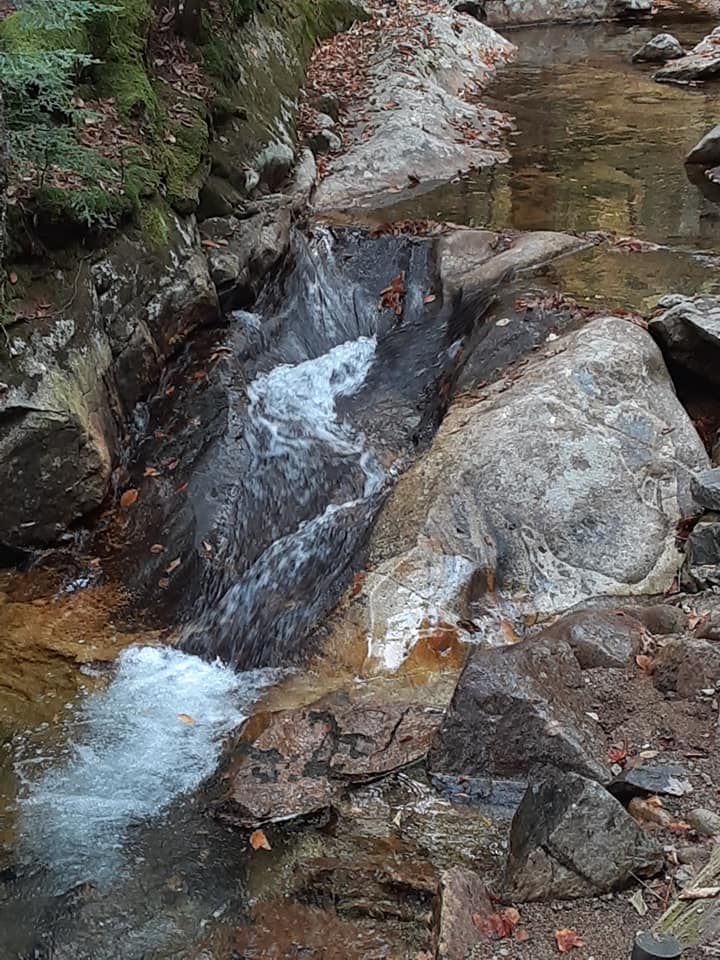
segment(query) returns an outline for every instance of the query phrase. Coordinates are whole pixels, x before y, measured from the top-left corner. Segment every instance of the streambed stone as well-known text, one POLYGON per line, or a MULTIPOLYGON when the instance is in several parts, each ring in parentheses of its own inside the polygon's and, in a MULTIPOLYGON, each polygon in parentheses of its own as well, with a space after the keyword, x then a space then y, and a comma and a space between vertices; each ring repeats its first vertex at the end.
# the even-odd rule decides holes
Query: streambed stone
POLYGON ((640 62, 663 63, 684 56, 684 50, 679 41, 672 34, 661 33, 649 40, 632 55, 633 62, 640 62))
POLYGON ((600 784, 573 773, 549 770, 539 775, 531 784, 512 821, 509 853, 503 887, 503 898, 510 901, 569 899, 600 894, 622 889, 633 882, 635 876, 651 877, 661 870, 664 860, 660 845, 636 824, 620 804, 600 784))

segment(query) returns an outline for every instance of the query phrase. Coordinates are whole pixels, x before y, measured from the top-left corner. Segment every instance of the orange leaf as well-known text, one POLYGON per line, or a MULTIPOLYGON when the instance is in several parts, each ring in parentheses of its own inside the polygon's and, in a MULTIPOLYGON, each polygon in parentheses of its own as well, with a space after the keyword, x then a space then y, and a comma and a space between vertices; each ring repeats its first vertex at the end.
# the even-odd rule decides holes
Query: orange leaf
POLYGON ((183 723, 187 725, 194 725, 195 721, 193 717, 186 713, 181 713, 177 715, 177 719, 183 723))
POLYGON ((126 509, 132 506, 137 501, 139 494, 137 489, 132 488, 125 491, 120 498, 120 506, 122 509, 126 509))
POLYGON ((573 948, 579 948, 585 946, 585 941, 573 931, 566 928, 555 931, 555 938, 559 953, 567 953, 573 948))
POLYGON ((251 846, 254 850, 258 850, 262 849, 267 850, 271 850, 272 848, 266 836, 262 830, 255 830, 250 836, 249 841, 251 846))
POLYGON ((642 654, 635 656, 635 661, 642 677, 647 677, 652 671, 652 660, 649 656, 642 654))
POLYGON ((627 758, 627 746, 624 742, 621 746, 614 746, 609 749, 607 755, 609 763, 613 763, 622 764, 627 758))
POLYGON ((519 929, 515 932, 515 942, 520 943, 527 942, 530 938, 530 934, 525 928, 519 929))

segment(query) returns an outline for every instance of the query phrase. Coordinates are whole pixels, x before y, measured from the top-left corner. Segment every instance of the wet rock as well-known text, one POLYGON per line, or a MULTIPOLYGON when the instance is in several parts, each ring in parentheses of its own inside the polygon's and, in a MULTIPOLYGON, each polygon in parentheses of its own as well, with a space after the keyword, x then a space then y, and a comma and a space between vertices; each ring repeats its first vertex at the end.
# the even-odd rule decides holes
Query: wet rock
POLYGON ((622 612, 590 609, 566 615, 542 631, 542 636, 548 639, 556 638, 569 643, 582 669, 622 667, 628 664, 640 648, 645 629, 641 622, 622 612))
POLYGON ((321 129, 312 136, 308 142, 311 149, 315 155, 329 153, 338 151, 342 146, 342 142, 339 136, 331 129, 321 129))
POLYGON ((691 483, 691 491, 696 504, 703 509, 713 511, 720 510, 720 468, 713 468, 702 471, 693 477, 691 483))
POLYGON ((573 773, 556 770, 545 771, 532 782, 512 822, 509 853, 502 891, 503 900, 516 901, 567 899, 596 895, 622 889, 632 883, 634 876, 652 877, 664 866, 662 850, 653 838, 640 828, 619 803, 598 783, 573 773))
POLYGON ((242 220, 235 218, 212 218, 203 222, 200 229, 201 235, 213 244, 206 250, 210 272, 219 294, 221 303, 226 310, 251 301, 268 275, 284 258, 289 248, 292 217, 289 202, 273 208, 268 209, 242 220))
POLYGON ((461 676, 451 703, 433 741, 427 765, 433 773, 481 777, 493 780, 526 780, 536 765, 543 764, 578 772, 603 782, 610 778, 604 762, 604 736, 588 719, 581 671, 569 645, 563 641, 547 639, 541 635, 507 648, 475 650, 461 676))
POLYGON ((668 63, 654 74, 654 79, 659 82, 686 83, 712 80, 720 76, 720 47, 714 46, 711 52, 693 52, 668 63))
POLYGON ((710 130, 696 145, 689 153, 685 159, 685 163, 691 165, 699 165, 705 168, 710 167, 714 167, 720 163, 720 124, 710 130))
POLYGON ((303 860, 299 865, 293 880, 293 896, 301 901, 326 908, 334 908, 339 916, 351 919, 366 917, 405 923, 426 922, 438 893, 440 880, 437 869, 429 862, 408 862, 382 856, 356 853, 352 858, 332 857, 320 857, 303 860))
POLYGON ((352 705, 329 701, 304 710, 279 713, 257 718, 250 726, 236 750, 228 778, 229 787, 214 804, 215 814, 225 821, 247 825, 304 816, 325 810, 340 798, 346 785, 370 780, 417 761, 425 756, 440 718, 440 712, 419 705, 361 704, 352 705))
POLYGON ((57 292, 58 301, 69 305, 41 321, 15 325, 7 330, 12 355, 0 364, 0 381, 8 385, 0 397, 0 413, 4 426, 0 440, 0 471, 4 492, 0 542, 21 548, 53 541, 71 523, 99 506, 106 496, 111 475, 124 443, 127 419, 135 405, 157 380, 165 362, 193 330, 218 318, 218 303, 193 221, 167 215, 167 241, 159 250, 138 236, 127 234, 118 238, 104 257, 95 263, 85 259, 57 292))
POLYGON ((720 836, 720 814, 705 808, 696 808, 689 812, 685 819, 696 832, 702 836, 713 837, 720 836))
POLYGON ((693 637, 681 637, 668 640, 660 649, 653 660, 653 679, 656 687, 663 692, 674 692, 680 698, 689 699, 698 695, 702 690, 714 688, 720 680, 720 647, 715 642, 693 637))
POLYGON ((480 940, 480 932, 473 922, 473 915, 489 915, 494 912, 487 890, 479 875, 463 867, 453 867, 442 874, 439 913, 437 923, 437 960, 463 960, 480 940))
POLYGON ((679 41, 672 34, 661 33, 649 40, 632 55, 633 62, 642 62, 663 63, 684 56, 684 50, 679 41))
POLYGON ((649 330, 660 346, 670 363, 674 364, 714 385, 720 385, 720 299, 712 296, 700 296, 692 298, 674 296, 661 299, 658 304, 665 311, 650 321, 649 330))
POLYGON ((370 60, 366 97, 350 111, 350 121, 361 113, 368 118, 360 126, 365 135, 353 137, 351 126, 341 155, 334 156, 314 198, 319 210, 340 209, 361 205, 375 207, 400 201, 418 186, 418 181, 442 181, 463 171, 497 162, 507 157, 494 124, 502 115, 462 99, 461 94, 468 83, 476 84, 492 71, 497 61, 510 57, 515 47, 488 27, 468 17, 452 17, 442 10, 413 15, 406 41, 416 54, 406 61, 392 36, 382 36, 378 48, 370 60), (477 133, 461 139, 451 121, 477 133), (391 109, 384 108, 385 103, 397 104, 391 109), (459 30, 452 29, 456 19, 459 30))
POLYGON ((481 22, 485 22, 487 18, 485 7, 485 0, 462 0, 454 4, 454 8, 457 12, 466 14, 481 22))
POLYGON ((688 770, 681 765, 674 763, 660 763, 648 760, 641 760, 625 768, 620 776, 615 779, 608 787, 610 793, 625 804, 634 796, 645 796, 658 794, 679 797, 692 792, 692 787, 688 780, 688 770))
POLYGON ((653 11, 653 0, 613 0, 613 10, 616 16, 623 18, 632 18, 645 16, 649 16, 653 11))

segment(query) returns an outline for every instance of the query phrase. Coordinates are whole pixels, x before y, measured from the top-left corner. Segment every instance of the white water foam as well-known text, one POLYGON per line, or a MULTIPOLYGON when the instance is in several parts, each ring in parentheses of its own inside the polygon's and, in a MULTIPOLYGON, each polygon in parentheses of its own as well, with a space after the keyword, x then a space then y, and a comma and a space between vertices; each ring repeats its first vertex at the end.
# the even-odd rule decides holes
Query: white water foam
POLYGON ((85 698, 70 722, 70 742, 63 757, 55 759, 37 779, 27 775, 38 764, 38 758, 17 761, 23 787, 20 805, 21 849, 59 875, 64 883, 108 879, 122 866, 122 847, 131 824, 162 812, 172 801, 196 788, 216 769, 225 736, 242 722, 258 691, 277 675, 268 670, 242 674, 173 649, 142 647, 125 650, 120 656, 117 673, 107 689, 85 698))

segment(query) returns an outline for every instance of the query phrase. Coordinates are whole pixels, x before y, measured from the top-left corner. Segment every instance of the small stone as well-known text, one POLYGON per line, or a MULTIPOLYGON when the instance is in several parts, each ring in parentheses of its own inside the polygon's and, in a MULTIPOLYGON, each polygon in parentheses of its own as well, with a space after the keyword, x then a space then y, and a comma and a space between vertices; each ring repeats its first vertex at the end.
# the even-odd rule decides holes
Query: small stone
POLYGON ((682 765, 675 763, 657 763, 650 761, 637 763, 624 769, 614 782, 609 785, 608 789, 615 796, 625 802, 632 796, 644 796, 660 794, 678 797, 691 793, 693 788, 687 778, 688 771, 682 765))
POLYGON ((636 51, 632 58, 633 62, 658 62, 663 63, 684 56, 684 51, 679 41, 672 34, 663 33, 655 36, 636 51))
POLYGON ((720 836, 720 815, 706 808, 696 808, 689 813, 685 819, 696 832, 703 836, 713 837, 720 836))
POLYGON ((332 130, 335 126, 335 122, 329 114, 318 113, 315 119, 315 124, 319 130, 332 130))
POLYGON ((338 135, 331 130, 320 130, 310 138, 309 145, 312 151, 317 155, 336 151, 341 148, 342 143, 338 135))
POLYGON ((335 93, 328 92, 319 96, 312 101, 312 104, 318 112, 327 115, 337 122, 340 114, 341 105, 338 97, 335 93))
POLYGON ((664 693, 672 692, 684 699, 691 699, 720 680, 720 648, 716 642, 688 636, 669 640, 662 646, 653 660, 652 678, 657 689, 664 693))

